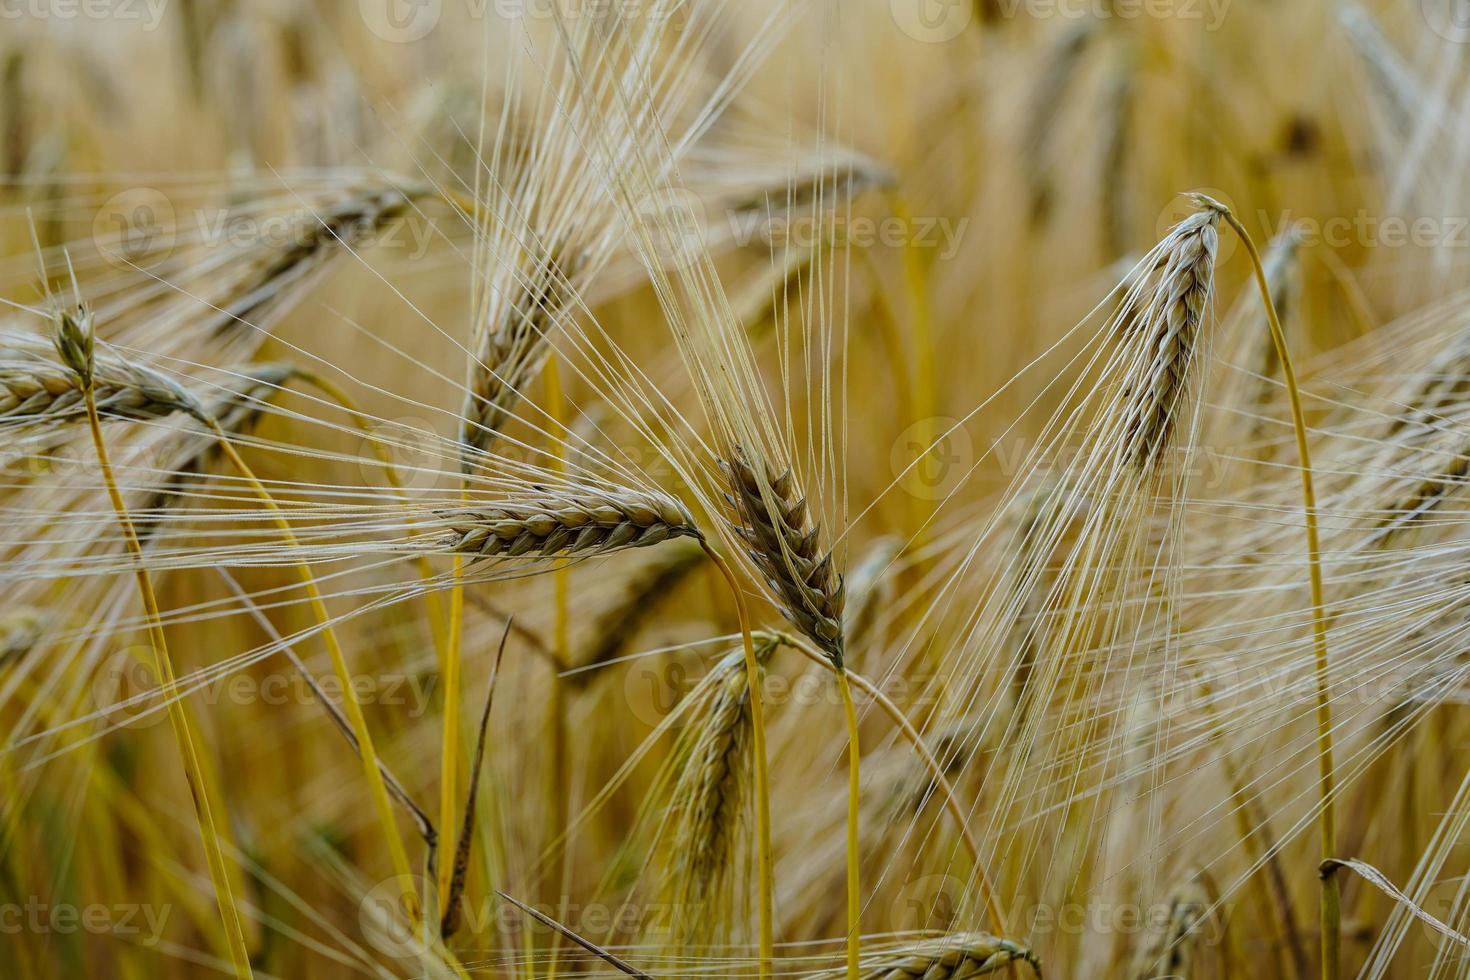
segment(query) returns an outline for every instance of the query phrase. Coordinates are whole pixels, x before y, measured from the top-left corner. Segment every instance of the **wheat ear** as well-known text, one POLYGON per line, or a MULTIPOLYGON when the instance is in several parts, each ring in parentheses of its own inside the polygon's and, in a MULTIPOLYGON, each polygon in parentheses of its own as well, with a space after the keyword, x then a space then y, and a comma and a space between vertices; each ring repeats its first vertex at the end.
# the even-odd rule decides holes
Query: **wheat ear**
POLYGON ((1194 353, 1212 290, 1214 262, 1218 247, 1218 224, 1222 214, 1219 205, 1201 203, 1200 208, 1179 222, 1169 233, 1159 260, 1159 275, 1142 309, 1137 305, 1142 298, 1136 285, 1125 302, 1124 323, 1141 344, 1142 362, 1129 372, 1122 391, 1122 458, 1144 473, 1156 471, 1171 440, 1193 376, 1194 353))
POLYGON ((54 319, 56 349, 64 364, 75 373, 93 442, 111 503, 124 535, 145 610, 157 674, 159 678, 175 740, 179 748, 224 929, 229 958, 236 977, 243 979, 253 976, 241 920, 215 824, 214 805, 203 777, 194 738, 181 699, 156 597, 137 534, 116 481, 102 431, 94 387, 96 377, 95 338, 90 312, 79 304, 74 310, 58 310, 54 319))
POLYGON ((727 499, 736 517, 731 526, 775 593, 788 620, 817 645, 839 668, 843 662, 843 583, 829 551, 824 551, 820 527, 811 520, 805 498, 798 496, 792 471, 788 470, 778 476, 756 470, 740 453, 722 463, 731 488, 727 499))
POLYGON ((514 280, 515 297, 494 307, 473 361, 461 422, 462 466, 467 471, 475 466, 475 458, 493 443, 513 414, 525 387, 532 381, 547 355, 549 337, 571 314, 577 295, 570 281, 582 264, 581 258, 552 250, 538 253, 530 271, 514 280))
POLYGON ((651 546, 674 537, 702 537, 687 510, 675 499, 659 492, 617 489, 547 490, 539 497, 499 502, 452 512, 443 517, 448 530, 447 550, 476 559, 569 556, 585 557, 626 548, 651 546))
MULTIPOLYGON (((717 940, 712 927, 725 919, 723 901, 728 898, 738 831, 747 806, 746 789, 751 770, 750 686, 743 668, 743 653, 739 650, 720 660, 712 671, 708 697, 699 706, 699 728, 690 729, 682 744, 683 768, 672 791, 675 811, 671 845, 675 856, 666 884, 672 908, 680 914, 674 925, 679 946, 703 948, 717 940)), ((779 641, 773 636, 761 636, 756 644, 756 656, 763 668, 779 641)))
POLYGON ((179 412, 200 418, 204 411, 198 400, 166 376, 145 367, 91 351, 75 351, 92 359, 91 373, 85 383, 76 372, 42 357, 39 352, 17 345, 0 348, 0 426, 11 426, 80 421, 86 417, 88 391, 100 417, 106 418, 145 421, 165 418, 179 412))
POLYGON ((397 182, 357 189, 326 206, 308 209, 296 216, 301 223, 300 232, 287 247, 277 250, 249 282, 245 291, 220 307, 206 322, 202 329, 215 336, 231 333, 243 325, 258 325, 305 281, 335 257, 350 252, 408 213, 415 201, 431 193, 426 187, 397 182))
MULTIPOLYGON (((960 980, 997 972, 1016 963, 1026 963, 1040 977, 1041 961, 1026 947, 1016 942, 980 932, 963 932, 895 947, 864 957, 859 974, 860 980, 960 980)), ((812 975, 811 980, 823 980, 839 975, 835 971, 812 975)))

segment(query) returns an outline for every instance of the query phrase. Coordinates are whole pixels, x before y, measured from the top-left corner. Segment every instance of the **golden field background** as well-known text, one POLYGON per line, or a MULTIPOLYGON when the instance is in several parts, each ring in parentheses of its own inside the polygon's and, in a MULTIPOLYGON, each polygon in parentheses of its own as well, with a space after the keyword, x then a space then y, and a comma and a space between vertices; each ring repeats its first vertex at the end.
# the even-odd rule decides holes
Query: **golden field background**
MULTIPOLYGON (((216 454, 174 451, 198 426, 173 418, 103 426, 135 518, 175 471, 194 470, 147 556, 256 977, 567 975, 612 970, 497 898, 512 894, 652 975, 758 975, 750 745, 731 736, 716 876, 680 831, 710 691, 742 649, 734 605, 717 570, 688 539, 591 558, 468 564, 452 736, 443 727, 454 559, 444 548, 407 560, 446 508, 585 474, 668 491, 727 552, 715 416, 696 369, 741 375, 743 364, 681 359, 671 326, 708 266, 763 401, 722 409, 765 419, 784 444, 847 583, 847 666, 886 692, 941 762, 981 854, 977 867, 914 750, 871 699, 859 697, 861 926, 865 976, 964 977, 1004 966, 881 960, 930 938, 999 931, 1056 977, 1293 977, 1319 974, 1319 717, 1296 442, 1245 247, 1224 227, 1169 477, 1128 492, 1097 460, 1129 347, 1118 288, 1155 273, 1155 249, 1203 191, 1228 206, 1276 265, 1284 326, 1302 387, 1320 501, 1335 745, 1335 857, 1375 868, 1387 889, 1344 869, 1340 976, 1447 977, 1466 974, 1464 528, 1467 248, 1466 29, 1453 3, 1340 3, 1327 0, 914 0, 594 3, 22 1, 0 6, 0 243, 8 337, 47 334, 46 294, 86 299, 101 346, 212 397, 249 365, 290 361, 344 389, 356 411, 297 381, 260 394, 238 448, 297 528, 301 548, 285 546, 247 484, 216 454), (343 701, 296 560, 319 579, 379 755, 452 846, 467 798, 485 692, 495 682, 457 932, 432 942, 407 925, 363 767, 281 649, 286 640, 335 701, 343 701), (476 339, 519 262, 516 204, 540 189, 534 216, 568 241, 598 229, 601 261, 555 327, 500 443, 464 481, 458 443, 476 339), (321 222, 372 189, 413 185, 407 210, 356 237, 321 222), (669 141, 728 87, 729 103, 679 156, 669 141), (655 176, 609 164, 603 140, 671 166, 655 176), (1005 905, 1001 931, 985 908, 979 865, 1005 905), (457 774, 446 826, 439 800, 446 764, 457 774)), ((237 975, 117 520, 86 430, 7 414, 0 424, 5 561, 0 566, 0 976, 132 978, 237 975)), ((771 655, 765 685, 779 974, 843 970, 847 736, 834 674, 786 646, 771 655)), ((752 566, 733 560, 757 630, 793 632, 752 566)), ((430 907, 438 885, 401 810, 398 828, 430 907)))

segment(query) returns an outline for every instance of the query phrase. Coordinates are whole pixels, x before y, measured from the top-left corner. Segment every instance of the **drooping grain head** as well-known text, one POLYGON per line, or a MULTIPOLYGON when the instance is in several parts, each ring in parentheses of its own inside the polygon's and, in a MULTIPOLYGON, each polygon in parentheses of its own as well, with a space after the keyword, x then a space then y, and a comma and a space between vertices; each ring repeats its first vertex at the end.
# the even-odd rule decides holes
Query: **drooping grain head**
POLYGON ((546 491, 539 497, 497 502, 444 515, 449 529, 448 550, 479 557, 514 557, 589 556, 627 548, 652 546, 673 537, 701 537, 692 517, 676 499, 657 492, 628 490, 546 491))
MULTIPOLYGON (((863 980, 959 980, 1000 971, 1014 963, 1027 963, 1039 977, 1041 968, 1040 960, 1026 947, 1013 941, 978 932, 965 932, 895 947, 862 957, 859 975, 863 980)), ((835 971, 825 976, 841 975, 835 971)))
POLYGON ((726 498, 733 511, 732 527, 774 593, 784 614, 840 668, 844 662, 843 628, 844 586, 831 552, 824 549, 820 526, 812 520, 805 497, 799 495, 791 469, 775 477, 761 464, 751 464, 739 454, 721 462, 731 489, 726 498))
POLYGON ((1164 457, 1177 424, 1188 403, 1189 388, 1193 380, 1200 331, 1210 301, 1222 208, 1201 198, 1201 208, 1174 226, 1156 251, 1156 271, 1152 279, 1142 280, 1132 288, 1123 312, 1124 348, 1128 356, 1120 406, 1122 412, 1120 454, 1123 460, 1145 473, 1154 471, 1164 457))
POLYGON ((306 207, 285 217, 294 230, 287 245, 266 255, 257 273, 247 278, 240 293, 221 305, 204 326, 204 330, 217 336, 240 329, 245 324, 258 324, 294 296, 301 285, 318 272, 332 257, 348 254, 406 215, 415 202, 428 194, 428 189, 408 183, 391 182, 352 188, 325 205, 306 207))
POLYGON ((180 411, 200 419, 205 411, 199 401, 180 385, 156 371, 109 355, 99 358, 89 352, 77 327, 68 327, 65 341, 60 330, 56 333, 58 353, 75 361, 64 366, 41 356, 28 345, 6 346, 0 340, 0 427, 71 423, 86 418, 80 365, 88 369, 99 413, 105 417, 133 420, 161 419, 180 411))

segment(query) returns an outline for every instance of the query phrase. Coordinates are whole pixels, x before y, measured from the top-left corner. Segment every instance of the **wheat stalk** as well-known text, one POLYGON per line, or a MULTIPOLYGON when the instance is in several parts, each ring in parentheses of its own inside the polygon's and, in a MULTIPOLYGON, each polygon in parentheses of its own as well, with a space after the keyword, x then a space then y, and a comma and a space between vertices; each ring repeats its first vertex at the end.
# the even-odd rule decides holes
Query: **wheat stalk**
MULTIPOLYGON (((1323 860, 1331 859, 1336 851, 1335 771, 1328 639, 1316 497, 1307 428, 1296 373, 1274 303, 1264 264, 1251 236, 1233 213, 1216 202, 1208 202, 1219 211, 1246 248, 1286 385, 1300 470, 1305 535, 1312 608, 1314 678, 1315 682, 1319 797, 1321 804, 1319 838, 1323 860)), ((1340 951, 1340 887, 1334 876, 1321 878, 1320 935, 1322 972, 1325 980, 1337 977, 1340 951)))
POLYGON ((245 980, 253 975, 240 912, 234 895, 214 816, 216 805, 198 753, 192 727, 178 691, 177 680, 163 625, 161 612, 135 528, 117 484, 103 434, 95 392, 97 373, 94 330, 91 313, 79 300, 69 309, 56 308, 53 314, 53 339, 59 358, 74 373, 108 496, 126 542, 146 618, 156 671, 162 687, 172 732, 181 756, 219 913, 223 922, 228 956, 236 977, 245 980))

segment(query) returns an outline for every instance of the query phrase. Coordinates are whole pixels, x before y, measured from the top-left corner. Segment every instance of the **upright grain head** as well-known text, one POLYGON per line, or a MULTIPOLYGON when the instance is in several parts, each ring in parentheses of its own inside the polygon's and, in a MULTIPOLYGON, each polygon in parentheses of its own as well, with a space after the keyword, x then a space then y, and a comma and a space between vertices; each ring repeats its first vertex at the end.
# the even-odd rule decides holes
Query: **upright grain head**
POLYGON ((53 341, 58 355, 63 363, 78 375, 84 387, 91 385, 95 366, 95 333, 91 310, 83 304, 78 303, 73 307, 55 309, 53 316, 53 341))

